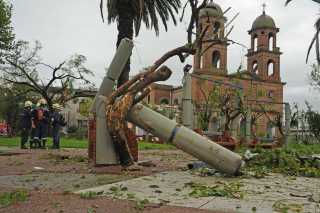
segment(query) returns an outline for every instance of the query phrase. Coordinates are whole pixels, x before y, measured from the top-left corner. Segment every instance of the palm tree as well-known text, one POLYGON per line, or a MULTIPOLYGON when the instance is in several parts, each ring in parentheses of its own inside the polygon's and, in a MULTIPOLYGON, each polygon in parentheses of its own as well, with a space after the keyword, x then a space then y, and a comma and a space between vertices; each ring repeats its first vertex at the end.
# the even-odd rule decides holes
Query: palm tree
MULTIPOLYGON (((103 12, 103 5, 105 1, 106 1, 107 15, 108 13, 107 19, 109 24, 117 21, 118 37, 116 46, 118 47, 120 43, 123 38, 127 38, 132 39, 135 31, 135 35, 138 36, 140 28, 142 22, 144 23, 147 29, 154 29, 157 36, 159 33, 159 17, 166 31, 168 30, 167 21, 171 18, 176 26, 177 21, 175 17, 175 13, 178 13, 178 9, 182 6, 180 0, 105 0, 101 0, 100 7, 102 18, 104 21, 103 12)), ((118 87, 124 83, 129 79, 130 65, 130 58, 120 76, 118 83, 118 87)))
MULTIPOLYGON (((320 63, 320 44, 320 40, 319 36, 320 32, 320 17, 318 17, 315 24, 314 25, 316 29, 316 32, 309 46, 307 54, 306 62, 308 62, 308 57, 309 59, 310 52, 313 46, 315 45, 317 61, 319 65, 320 63)), ((286 5, 288 5, 292 0, 286 0, 286 5)), ((313 1, 319 4, 320 4, 320 0, 311 0, 313 1)))

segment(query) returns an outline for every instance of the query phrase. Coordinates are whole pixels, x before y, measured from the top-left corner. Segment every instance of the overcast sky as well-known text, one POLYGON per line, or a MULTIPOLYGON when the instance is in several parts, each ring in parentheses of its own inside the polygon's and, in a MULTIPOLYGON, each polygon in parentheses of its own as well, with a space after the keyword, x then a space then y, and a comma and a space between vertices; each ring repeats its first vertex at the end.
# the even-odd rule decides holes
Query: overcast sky
MULTIPOLYGON (((88 60, 87 65, 95 74, 94 82, 99 85, 104 75, 104 68, 108 66, 115 51, 115 46, 117 35, 116 24, 102 23, 99 11, 99 0, 13 0, 13 26, 17 38, 29 41, 39 40, 43 46, 41 54, 44 61, 53 65, 57 64, 75 53, 84 54, 88 60)), ((230 38, 249 46, 250 38, 247 32, 257 16, 261 15, 263 2, 267 4, 266 12, 273 17, 280 30, 278 37, 278 45, 283 53, 281 57, 281 80, 288 83, 285 88, 285 101, 303 103, 306 99, 319 108, 320 104, 319 93, 312 90, 308 85, 308 73, 310 73, 310 65, 314 60, 313 54, 309 64, 305 64, 306 51, 314 32, 313 26, 319 7, 310 0, 297 0, 287 7, 283 7, 285 0, 215 0, 224 9, 232 7, 231 11, 226 14, 229 19, 239 11, 240 15, 234 23, 235 28, 230 38)), ((166 51, 186 42, 186 29, 187 19, 176 26, 170 24, 168 33, 161 29, 160 36, 156 37, 154 32, 142 29, 138 38, 134 38, 135 46, 132 58, 132 74, 136 73, 144 67, 149 65, 166 51)), ((228 50, 228 69, 230 73, 235 71, 241 62, 246 65, 245 55, 247 50, 238 46, 230 46, 228 50)), ((175 58, 170 60, 167 64, 174 72, 173 76, 165 83, 177 85, 181 84, 182 70, 183 65, 175 58)))

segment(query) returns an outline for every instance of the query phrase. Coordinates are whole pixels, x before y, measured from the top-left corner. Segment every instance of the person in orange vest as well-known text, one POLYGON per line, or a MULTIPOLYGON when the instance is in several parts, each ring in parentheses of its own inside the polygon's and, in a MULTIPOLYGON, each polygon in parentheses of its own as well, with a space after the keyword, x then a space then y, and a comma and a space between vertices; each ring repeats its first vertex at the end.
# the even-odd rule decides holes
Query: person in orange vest
POLYGON ((34 129, 35 127, 35 132, 33 140, 36 146, 35 148, 41 148, 45 149, 46 148, 46 144, 48 131, 50 115, 49 111, 47 108, 47 103, 45 99, 40 99, 37 104, 37 109, 33 110, 32 121, 32 125, 34 129))

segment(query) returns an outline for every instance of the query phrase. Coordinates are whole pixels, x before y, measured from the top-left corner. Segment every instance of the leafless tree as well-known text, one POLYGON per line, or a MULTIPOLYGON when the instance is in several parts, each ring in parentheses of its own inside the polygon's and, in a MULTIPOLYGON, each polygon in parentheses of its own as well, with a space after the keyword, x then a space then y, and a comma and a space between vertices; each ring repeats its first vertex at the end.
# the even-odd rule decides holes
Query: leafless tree
POLYGON ((82 55, 74 55, 68 60, 62 62, 56 66, 53 66, 43 62, 39 56, 39 52, 41 49, 41 44, 37 41, 32 49, 27 41, 18 41, 15 46, 14 49, 10 51, 5 59, 5 63, 1 67, 0 80, 10 88, 23 88, 23 93, 33 93, 43 98, 47 101, 50 111, 54 102, 64 104, 69 101, 81 97, 87 97, 92 96, 92 91, 95 85, 88 80, 88 76, 93 75, 91 71, 85 67, 86 57, 82 55))

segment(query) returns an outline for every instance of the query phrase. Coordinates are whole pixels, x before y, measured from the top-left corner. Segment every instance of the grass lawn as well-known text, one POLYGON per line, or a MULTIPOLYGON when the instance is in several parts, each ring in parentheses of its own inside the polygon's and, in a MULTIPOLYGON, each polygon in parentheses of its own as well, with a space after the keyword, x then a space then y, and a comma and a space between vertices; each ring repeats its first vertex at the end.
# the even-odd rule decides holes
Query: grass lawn
MULTIPOLYGON (((83 140, 68 138, 62 138, 60 144, 61 148, 81 148, 86 149, 88 145, 88 141, 87 140, 83 140)), ((174 146, 167 144, 156 144, 143 142, 139 142, 139 150, 147 150, 158 149, 163 150, 170 149, 174 149, 174 146)), ((9 138, 5 137, 0 137, 0 146, 11 147, 19 147, 20 145, 20 138, 18 137, 9 138)), ((48 143, 47 141, 47 146, 51 147, 52 143, 52 139, 49 139, 48 143)))

